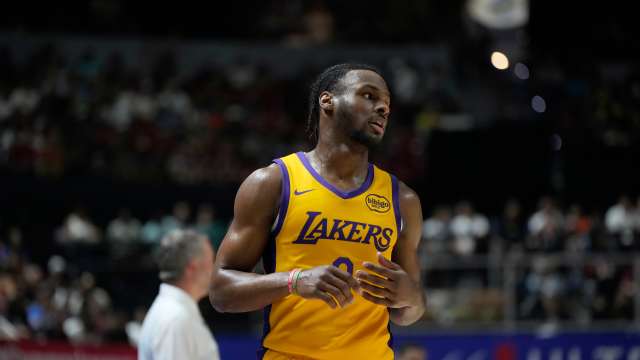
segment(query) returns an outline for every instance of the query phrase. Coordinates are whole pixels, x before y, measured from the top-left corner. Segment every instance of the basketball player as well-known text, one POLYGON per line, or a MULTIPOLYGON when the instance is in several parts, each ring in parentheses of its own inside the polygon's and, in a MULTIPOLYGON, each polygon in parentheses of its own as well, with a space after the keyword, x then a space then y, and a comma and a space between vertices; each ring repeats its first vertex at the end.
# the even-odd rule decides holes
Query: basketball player
POLYGON ((415 192, 391 175, 368 162, 369 149, 381 141, 389 121, 390 97, 388 87, 377 69, 367 65, 341 64, 326 69, 311 88, 309 127, 317 142, 313 151, 296 153, 274 160, 273 164, 252 173, 239 188, 234 207, 234 218, 218 252, 210 289, 210 302, 220 312, 243 312, 265 308, 264 335, 259 355, 265 359, 393 359, 389 320, 400 325, 409 325, 421 317, 425 309, 425 297, 421 284, 417 252, 421 231, 422 216, 420 202, 415 192), (267 274, 257 274, 252 271, 261 257, 267 274))

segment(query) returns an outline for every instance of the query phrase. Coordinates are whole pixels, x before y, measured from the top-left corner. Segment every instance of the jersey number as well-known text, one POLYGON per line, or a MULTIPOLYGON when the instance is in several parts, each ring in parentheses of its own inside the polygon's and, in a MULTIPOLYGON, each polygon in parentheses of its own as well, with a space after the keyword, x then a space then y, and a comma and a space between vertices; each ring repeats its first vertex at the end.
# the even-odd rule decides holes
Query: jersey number
POLYGON ((346 266, 346 271, 351 275, 353 275, 353 264, 351 260, 349 258, 345 257, 338 257, 333 263, 334 266, 340 268, 341 264, 346 266))

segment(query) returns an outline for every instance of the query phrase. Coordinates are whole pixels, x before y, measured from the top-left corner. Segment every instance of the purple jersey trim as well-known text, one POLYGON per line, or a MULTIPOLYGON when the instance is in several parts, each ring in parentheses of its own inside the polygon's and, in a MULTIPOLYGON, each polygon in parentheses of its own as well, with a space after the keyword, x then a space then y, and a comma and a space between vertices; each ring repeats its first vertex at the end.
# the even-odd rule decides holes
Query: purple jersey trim
POLYGON ((374 174, 374 170, 373 165, 369 163, 367 176, 365 180, 362 185, 358 188, 354 190, 347 192, 342 191, 338 189, 323 178, 311 165, 308 160, 306 156, 303 152, 298 152, 296 154, 307 170, 312 176, 326 188, 338 196, 344 199, 352 198, 361 194, 365 192, 369 188, 373 181, 374 174))
MULTIPOLYGON (((402 222, 399 202, 399 184, 397 179, 393 174, 389 174, 391 178, 392 184, 392 200, 397 229, 397 238, 399 238, 402 225, 402 222)), ((391 320, 389 317, 389 322, 387 328, 390 337, 387 345, 393 350, 394 340, 393 334, 391 330, 391 320)), ((389 311, 389 316, 391 318, 390 309, 386 309, 389 311)), ((394 252, 396 248, 394 245, 394 252)))
POLYGON ((392 182, 392 199, 395 217, 397 228, 397 235, 399 238, 402 225, 402 221, 400 209, 399 190, 399 184, 397 178, 393 175, 390 174, 392 182))
MULTIPOLYGON (((289 204, 290 192, 290 185, 289 174, 285 164, 281 159, 275 159, 274 161, 280 168, 282 175, 282 187, 277 222, 269 237, 266 249, 263 253, 263 265, 266 273, 274 273, 276 268, 275 259, 276 261, 276 254, 275 245, 276 237, 282 228, 289 204)), ((270 314, 272 305, 271 304, 263 309, 263 334, 260 346, 257 351, 257 359, 263 359, 268 350, 264 345, 264 341, 271 330, 270 327, 270 314)))
POLYGON ((281 159, 275 159, 274 162, 279 166, 282 173, 282 187, 279 208, 278 217, 277 222, 272 232, 272 236, 275 238, 279 233, 282 227, 287 211, 289 203, 290 193, 290 187, 289 174, 285 164, 281 159))
POLYGON ((264 345, 264 341, 266 337, 270 331, 270 314, 272 305, 270 303, 263 311, 263 334, 260 346, 257 351, 257 359, 262 360, 266 354, 268 350, 264 345))

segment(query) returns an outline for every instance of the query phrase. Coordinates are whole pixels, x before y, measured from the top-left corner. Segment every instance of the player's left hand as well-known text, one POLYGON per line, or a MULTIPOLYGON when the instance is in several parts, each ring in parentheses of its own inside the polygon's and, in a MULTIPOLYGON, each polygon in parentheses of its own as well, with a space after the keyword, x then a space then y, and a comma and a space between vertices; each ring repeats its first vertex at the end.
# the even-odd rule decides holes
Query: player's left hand
POLYGON ((414 282, 407 272, 403 270, 401 266, 385 258, 382 254, 378 253, 378 265, 370 262, 363 262, 363 266, 373 273, 360 270, 356 271, 356 279, 360 285, 360 294, 367 300, 377 304, 393 308, 400 308, 417 305, 420 301, 420 286, 414 282))

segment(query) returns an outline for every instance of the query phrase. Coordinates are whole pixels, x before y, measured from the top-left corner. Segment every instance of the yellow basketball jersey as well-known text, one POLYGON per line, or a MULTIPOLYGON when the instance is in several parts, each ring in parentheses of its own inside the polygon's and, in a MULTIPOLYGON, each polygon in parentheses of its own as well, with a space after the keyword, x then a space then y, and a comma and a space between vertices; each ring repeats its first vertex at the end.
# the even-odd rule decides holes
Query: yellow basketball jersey
MULTIPOLYGON (((267 272, 285 272, 295 268, 308 269, 316 266, 333 264, 352 274, 363 268, 362 261, 377 262, 377 251, 390 260, 396 243, 401 221, 400 217, 397 180, 391 175, 369 163, 367 179, 358 189, 348 192, 340 191, 325 180, 312 168, 304 153, 300 152, 275 160, 283 175, 282 193, 279 211, 263 261, 267 272)), ((275 302, 265 309, 265 328, 260 355, 265 359, 393 359, 388 308, 369 302, 354 292, 354 302, 343 308, 331 309, 324 301, 291 295, 275 302)))

